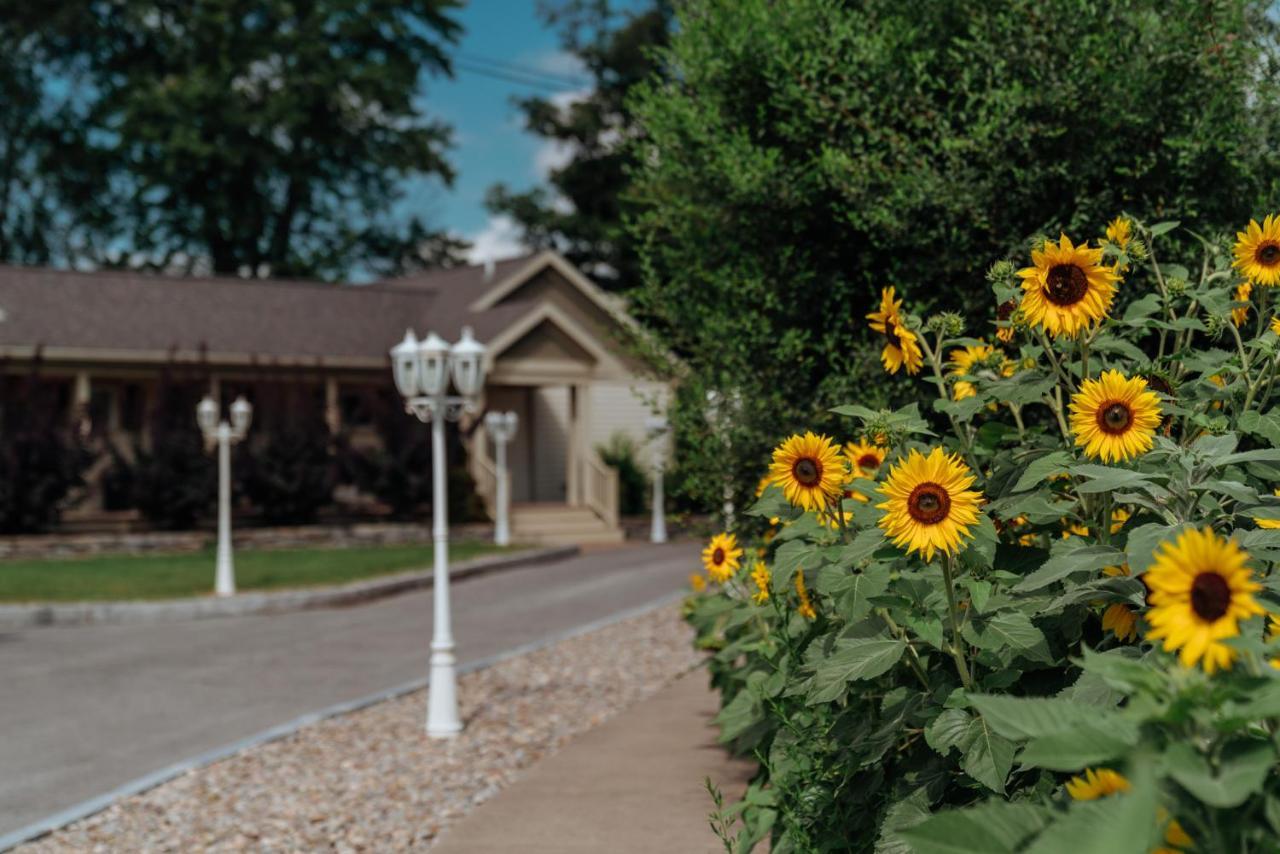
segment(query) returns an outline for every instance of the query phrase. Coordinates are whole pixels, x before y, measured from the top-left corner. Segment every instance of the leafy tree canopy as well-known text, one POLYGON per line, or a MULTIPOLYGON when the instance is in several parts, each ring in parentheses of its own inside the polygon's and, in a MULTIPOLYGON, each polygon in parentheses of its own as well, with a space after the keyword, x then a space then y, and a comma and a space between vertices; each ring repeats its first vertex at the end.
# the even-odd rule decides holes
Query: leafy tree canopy
POLYGON ((561 27, 563 48, 581 61, 593 84, 589 94, 565 103, 563 98, 532 97, 519 101, 529 131, 570 151, 569 160, 549 174, 550 186, 517 193, 502 185, 492 187, 487 198, 490 210, 510 216, 520 227, 524 242, 536 248, 556 248, 606 288, 622 289, 634 286, 641 279, 634 245, 625 232, 623 195, 635 152, 625 144, 636 136, 636 122, 626 97, 635 85, 659 71, 652 50, 667 43, 673 16, 670 2, 656 0, 638 12, 622 13, 606 0, 571 0, 542 6, 545 20, 561 27))
MULTIPOLYGON (((452 14, 457 0, 201 0, 178 7, 135 0, 75 0, 53 4, 0 0, 5 44, 22 46, 32 62, 4 76, 22 81, 37 74, 45 92, 63 96, 59 126, 81 129, 74 139, 58 132, 59 157, 45 158, 38 146, 26 144, 27 159, 17 164, 37 181, 57 183, 59 200, 76 232, 68 260, 245 275, 343 277, 355 272, 386 275, 412 265, 449 260, 457 246, 416 218, 396 215, 405 180, 416 176, 453 177, 446 155, 452 132, 424 111, 420 96, 423 77, 451 73, 447 50, 460 33, 452 14)), ((21 118, 5 111, 2 146, 25 144, 21 118)), ((31 86, 16 91, 32 98, 31 86)))
POLYGON ((684 460, 705 473, 705 495, 719 495, 725 443, 705 441, 705 389, 739 390, 744 404, 731 445, 739 460, 757 460, 783 429, 822 425, 827 408, 850 400, 880 404, 882 370, 865 319, 886 284, 908 292, 916 305, 966 310, 972 336, 992 335, 983 268, 998 257, 1025 261, 1028 232, 1065 230, 1079 240, 1099 237, 1107 220, 1124 209, 1153 221, 1169 210, 1212 229, 1230 229, 1275 206, 1280 186, 1280 69, 1275 28, 1263 0, 1052 0, 947 0, 921 7, 892 0, 685 0, 670 45, 659 57, 667 76, 642 86, 632 107, 643 130, 633 154, 635 180, 628 192, 645 272, 638 308, 685 360, 684 460))

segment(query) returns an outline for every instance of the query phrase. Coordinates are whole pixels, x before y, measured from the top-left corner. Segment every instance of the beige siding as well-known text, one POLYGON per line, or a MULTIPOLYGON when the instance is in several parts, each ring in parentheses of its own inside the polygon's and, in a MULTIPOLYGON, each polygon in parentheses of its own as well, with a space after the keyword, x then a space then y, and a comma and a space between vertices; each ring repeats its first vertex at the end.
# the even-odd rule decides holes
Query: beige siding
POLYGON ((533 479, 531 499, 535 501, 564 501, 566 497, 566 474, 569 419, 569 403, 568 388, 564 386, 538 388, 532 392, 532 411, 530 435, 533 443, 533 479))
POLYGON ((648 454, 645 420, 653 414, 652 400, 658 400, 660 406, 665 406, 666 389, 658 384, 637 382, 633 383, 596 383, 590 387, 591 405, 588 445, 591 450, 606 442, 616 433, 621 432, 635 439, 642 447, 642 454, 648 454))

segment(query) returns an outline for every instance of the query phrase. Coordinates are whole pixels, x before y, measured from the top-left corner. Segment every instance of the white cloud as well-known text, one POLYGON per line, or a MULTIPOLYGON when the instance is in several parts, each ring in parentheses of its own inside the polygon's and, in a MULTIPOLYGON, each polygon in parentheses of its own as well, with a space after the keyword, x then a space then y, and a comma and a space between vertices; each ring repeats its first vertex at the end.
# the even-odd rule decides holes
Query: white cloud
POLYGON ((521 241, 519 226, 509 215, 500 214, 490 217, 485 226, 475 233, 463 237, 472 244, 466 255, 468 263, 479 264, 517 256, 528 252, 528 247, 521 241))
MULTIPOLYGON (((544 141, 535 152, 533 160, 534 174, 538 180, 545 181, 552 172, 564 166, 572 159, 576 150, 575 143, 552 139, 544 141)), ((592 90, 584 89, 575 91, 558 93, 550 98, 551 103, 563 114, 573 103, 588 98, 592 90)))
POLYGON ((539 71, 549 74, 573 78, 587 78, 588 70, 582 61, 574 54, 561 50, 553 50, 539 53, 530 58, 527 64, 539 71))

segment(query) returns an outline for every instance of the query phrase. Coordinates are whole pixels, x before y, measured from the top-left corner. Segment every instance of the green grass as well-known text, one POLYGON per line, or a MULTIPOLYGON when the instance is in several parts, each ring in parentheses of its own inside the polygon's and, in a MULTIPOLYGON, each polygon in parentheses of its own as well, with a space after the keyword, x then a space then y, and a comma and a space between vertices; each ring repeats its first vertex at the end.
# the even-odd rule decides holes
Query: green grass
MULTIPOLYGON (((173 598, 211 594, 214 582, 214 556, 212 550, 196 553, 135 556, 115 556, 0 562, 0 602, 112 600, 173 598)), ((234 555, 238 590, 263 590, 337 584, 403 571, 429 568, 432 564, 432 548, 429 544, 320 549, 274 550, 240 550, 234 555)), ((504 550, 488 542, 459 542, 449 546, 452 562, 504 550)))

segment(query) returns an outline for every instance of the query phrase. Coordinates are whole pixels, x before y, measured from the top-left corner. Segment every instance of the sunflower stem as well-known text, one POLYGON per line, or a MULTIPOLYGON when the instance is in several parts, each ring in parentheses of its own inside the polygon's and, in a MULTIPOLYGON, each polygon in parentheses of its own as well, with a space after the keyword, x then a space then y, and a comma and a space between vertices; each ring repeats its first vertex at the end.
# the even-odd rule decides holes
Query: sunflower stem
POLYGON ((877 608, 876 612, 884 621, 891 631, 907 644, 907 650, 909 655, 908 664, 927 692, 931 691, 932 687, 924 670, 919 654, 907 637, 904 629, 897 625, 885 608, 877 608))
MULTIPOLYGON (((950 398, 947 392, 941 361, 941 354, 943 342, 942 332, 938 332, 933 348, 929 344, 926 336, 922 335, 918 338, 921 346, 929 360, 933 373, 933 377, 941 401, 948 402, 950 398)), ((947 412, 954 433, 959 441, 965 461, 975 474, 981 472, 972 451, 972 440, 967 428, 961 426, 953 413, 947 412)))
POLYGON ((958 608, 955 592, 953 572, 953 563, 954 559, 950 553, 944 555, 943 562, 943 572, 948 604, 951 635, 951 641, 950 650, 953 657, 962 686, 967 690, 972 689, 972 680, 967 663, 963 642, 960 635, 958 608))

